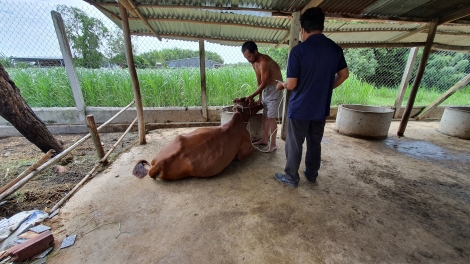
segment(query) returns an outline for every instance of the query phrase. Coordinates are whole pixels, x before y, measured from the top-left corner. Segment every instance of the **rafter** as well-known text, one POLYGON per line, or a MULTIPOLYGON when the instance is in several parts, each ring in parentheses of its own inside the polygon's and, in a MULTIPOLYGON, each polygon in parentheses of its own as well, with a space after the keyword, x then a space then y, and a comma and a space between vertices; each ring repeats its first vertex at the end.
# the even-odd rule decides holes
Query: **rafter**
POLYGON ((301 14, 302 14, 308 9, 313 7, 317 7, 322 1, 323 3, 323 0, 312 0, 301 10, 301 14))
MULTIPOLYGON (((157 39, 161 41, 161 37, 160 36, 152 27, 148 22, 147 20, 140 12, 134 4, 132 0, 119 0, 119 4, 120 3, 130 12, 135 15, 139 17, 140 19, 154 35, 157 39)), ((123 15, 128 15, 126 14, 120 14, 123 15)))
MULTIPOLYGON (((225 22, 203 21, 199 20, 182 19, 171 18, 147 18, 147 21, 169 22, 193 23, 211 25, 232 26, 237 26, 253 28, 257 28, 273 30, 287 31, 290 28, 278 27, 261 26, 250 24, 231 23, 225 22)), ((135 18, 129 18, 129 20, 139 20, 141 19, 135 18)))

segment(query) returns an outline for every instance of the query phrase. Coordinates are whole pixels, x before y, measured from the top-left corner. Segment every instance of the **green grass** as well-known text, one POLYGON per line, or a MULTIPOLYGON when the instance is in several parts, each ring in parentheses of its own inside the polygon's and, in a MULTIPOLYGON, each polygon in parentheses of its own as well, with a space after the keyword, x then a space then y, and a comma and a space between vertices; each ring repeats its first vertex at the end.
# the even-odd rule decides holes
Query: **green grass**
MULTIPOLYGON (((137 69, 143 103, 145 107, 177 106, 201 106, 201 93, 199 68, 187 68, 183 69, 137 69)), ((65 68, 6 68, 12 79, 20 89, 22 95, 31 107, 71 107, 75 105, 65 68)), ((121 107, 127 105, 134 97, 130 75, 127 69, 92 69, 78 68, 77 72, 86 106, 98 106, 121 107)), ((257 87, 255 74, 250 65, 245 67, 224 67, 217 69, 207 69, 206 74, 206 89, 208 105, 213 106, 222 106, 231 105, 234 98, 245 96, 253 92, 257 87)), ((353 74, 349 79, 334 91, 331 105, 348 104, 360 104, 382 106, 393 106, 398 90, 384 87, 377 88, 356 78, 353 74)), ((470 86, 467 86, 444 101, 442 105, 470 105, 470 86)), ((427 106, 443 93, 436 90, 420 88, 414 106, 427 106)), ((410 89, 409 86, 402 105, 406 105, 410 89)))

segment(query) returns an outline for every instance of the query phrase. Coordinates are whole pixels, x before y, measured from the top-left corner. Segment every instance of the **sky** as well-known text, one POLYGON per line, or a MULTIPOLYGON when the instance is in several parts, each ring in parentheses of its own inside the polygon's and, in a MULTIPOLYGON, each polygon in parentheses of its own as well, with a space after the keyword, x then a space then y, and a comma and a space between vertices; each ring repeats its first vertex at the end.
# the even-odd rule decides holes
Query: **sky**
MULTIPOLYGON (((54 6, 62 4, 69 6, 73 6, 87 10, 93 10, 92 16, 101 19, 108 28, 116 27, 115 24, 94 7, 83 1, 78 0, 0 0, 0 56, 13 57, 25 57, 58 58, 62 57, 50 13, 54 6)), ((184 49, 199 50, 199 44, 195 41, 184 41, 163 39, 160 42, 157 38, 151 37, 133 37, 133 43, 137 49, 137 53, 141 53, 152 50, 170 49, 175 47, 184 49)), ((225 46, 206 42, 205 47, 206 51, 212 51, 217 53, 223 58, 225 63, 247 62, 241 52, 239 47, 225 46)))

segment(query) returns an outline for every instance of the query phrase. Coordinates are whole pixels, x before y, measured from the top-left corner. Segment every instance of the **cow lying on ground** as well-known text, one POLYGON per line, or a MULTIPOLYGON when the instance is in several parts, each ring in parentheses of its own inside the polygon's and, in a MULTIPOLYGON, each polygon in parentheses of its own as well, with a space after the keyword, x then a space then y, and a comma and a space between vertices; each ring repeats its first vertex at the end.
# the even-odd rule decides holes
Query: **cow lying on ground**
POLYGON ((254 150, 251 142, 251 138, 246 126, 250 117, 254 115, 264 107, 261 105, 256 105, 249 107, 244 107, 248 104, 242 99, 234 99, 234 113, 230 121, 226 124, 215 127, 209 127, 199 128, 190 133, 179 135, 171 142, 162 149, 159 152, 150 164, 145 160, 138 161, 133 171, 133 175, 141 178, 148 174, 152 178, 157 178, 167 180, 178 180, 187 177, 210 177, 219 173, 235 159, 241 160, 250 155, 254 150), (148 172, 146 166, 152 166, 148 172))

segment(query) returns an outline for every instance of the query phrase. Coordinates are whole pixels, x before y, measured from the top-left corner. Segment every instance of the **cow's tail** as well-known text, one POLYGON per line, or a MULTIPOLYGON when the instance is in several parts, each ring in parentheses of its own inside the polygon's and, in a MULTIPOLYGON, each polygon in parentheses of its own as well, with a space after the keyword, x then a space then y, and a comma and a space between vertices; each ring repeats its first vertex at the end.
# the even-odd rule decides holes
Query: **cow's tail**
POLYGON ((148 165, 149 166, 151 165, 145 160, 139 160, 135 166, 133 170, 133 175, 139 178, 142 178, 148 174, 148 169, 144 166, 148 165))

